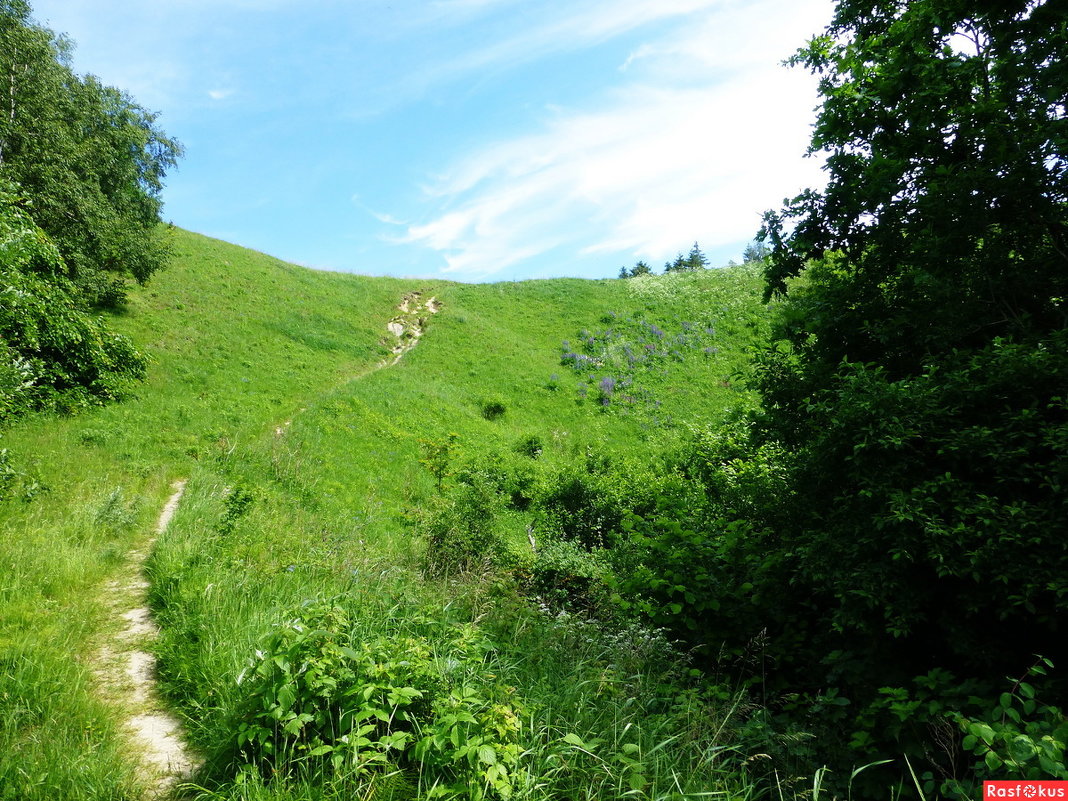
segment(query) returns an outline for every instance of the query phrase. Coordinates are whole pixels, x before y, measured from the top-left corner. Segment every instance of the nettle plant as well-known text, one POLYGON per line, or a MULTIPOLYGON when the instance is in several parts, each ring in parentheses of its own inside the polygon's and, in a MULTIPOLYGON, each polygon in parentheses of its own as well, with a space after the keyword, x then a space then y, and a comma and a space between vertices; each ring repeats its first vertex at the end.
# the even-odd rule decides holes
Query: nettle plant
POLYGON ((1040 656, 1024 677, 1018 680, 981 714, 969 716, 958 714, 953 717, 964 733, 962 748, 978 758, 973 770, 976 776, 984 778, 1059 779, 1068 780, 1065 751, 1068 740, 1068 719, 1061 709, 1040 700, 1036 686, 1026 679, 1035 681, 1046 675, 1047 669, 1053 667, 1051 660, 1040 656))
POLYGON ((347 610, 332 601, 309 601, 268 635, 238 682, 245 692, 243 705, 237 712, 232 749, 238 783, 255 778, 289 778, 312 775, 361 780, 399 769, 413 776, 426 798, 507 799, 512 795, 514 773, 521 752, 519 708, 507 688, 495 682, 485 665, 493 647, 481 632, 471 625, 447 625, 420 618, 405 618, 405 632, 358 633, 347 610))

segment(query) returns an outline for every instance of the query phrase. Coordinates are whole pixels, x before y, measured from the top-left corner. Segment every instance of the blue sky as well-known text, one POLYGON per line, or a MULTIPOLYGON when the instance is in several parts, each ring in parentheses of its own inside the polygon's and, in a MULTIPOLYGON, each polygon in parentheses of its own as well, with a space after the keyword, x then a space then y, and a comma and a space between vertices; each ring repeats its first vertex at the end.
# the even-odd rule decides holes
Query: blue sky
POLYGON ((75 40, 74 68, 130 92, 141 105, 160 113, 159 125, 186 146, 186 157, 166 181, 164 217, 180 226, 313 267, 377 275, 438 276, 466 282, 557 276, 605 277, 642 258, 658 267, 697 240, 715 264, 737 259, 759 226, 760 214, 806 186, 822 185, 819 160, 803 158, 817 101, 814 78, 779 63, 828 22, 831 0, 216 0, 32 0, 35 19, 75 40))

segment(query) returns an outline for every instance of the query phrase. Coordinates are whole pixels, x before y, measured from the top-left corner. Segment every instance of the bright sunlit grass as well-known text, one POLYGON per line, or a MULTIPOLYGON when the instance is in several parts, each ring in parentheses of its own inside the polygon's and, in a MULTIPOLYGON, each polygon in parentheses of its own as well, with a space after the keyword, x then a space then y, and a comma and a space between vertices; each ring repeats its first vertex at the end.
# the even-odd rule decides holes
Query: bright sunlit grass
MULTIPOLYGON (((730 697, 657 697, 662 671, 686 670, 668 644, 649 632, 614 636, 577 619, 557 619, 521 600, 506 579, 487 577, 427 585, 418 570, 424 547, 411 523, 435 496, 435 478, 423 463, 427 444, 455 439, 454 462, 517 457, 525 442, 538 442, 538 469, 550 472, 592 449, 641 461, 684 434, 687 423, 720 419, 753 402, 738 377, 763 323, 755 272, 749 268, 620 281, 559 280, 474 286, 317 273, 187 232, 175 231, 175 263, 134 294, 116 326, 153 357, 148 379, 126 401, 76 417, 29 419, 3 435, 15 475, 0 509, 3 584, 0 611, 0 697, 8 713, 0 730, 0 787, 19 789, 11 798, 117 799, 138 797, 131 756, 92 687, 92 644, 105 625, 99 588, 150 530, 174 477, 190 478, 182 503, 150 562, 151 596, 162 630, 159 651, 163 687, 185 717, 192 744, 207 756, 224 752, 242 702, 238 680, 267 632, 307 598, 335 599, 355 613, 364 636, 393 636, 408 615, 436 615, 444 624, 476 624, 496 645, 487 666, 513 689, 521 713, 523 754, 514 779, 517 797, 620 798, 641 786, 648 797, 683 798, 714 791, 744 792, 744 780, 729 758, 730 697), (613 349, 638 349, 642 321, 676 338, 698 328, 709 342, 627 371, 607 360, 589 376, 561 363, 566 341, 603 334, 613 349), (393 345, 386 326, 405 292, 437 297, 443 309, 429 318, 420 343, 393 367, 378 369, 393 345), (619 391, 607 406, 589 391, 607 377, 636 386, 632 403, 619 391), (250 500, 239 509, 232 500, 238 490, 250 500)), ((219 798, 317 798, 329 788, 309 777, 267 787, 228 784, 225 764, 216 761, 201 778, 219 798)), ((377 774, 333 790, 399 798, 426 792, 428 777, 409 771, 389 779, 377 774)), ((528 520, 519 511, 500 518, 521 560, 528 520)))

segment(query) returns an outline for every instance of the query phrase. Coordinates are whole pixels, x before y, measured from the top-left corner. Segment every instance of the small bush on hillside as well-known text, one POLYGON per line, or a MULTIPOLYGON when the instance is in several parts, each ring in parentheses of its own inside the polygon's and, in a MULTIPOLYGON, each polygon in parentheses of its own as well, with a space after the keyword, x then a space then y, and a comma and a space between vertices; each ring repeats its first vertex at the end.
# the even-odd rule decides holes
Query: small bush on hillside
POLYGON ((525 437, 516 443, 514 450, 518 453, 531 459, 535 459, 539 457, 544 449, 543 442, 540 436, 536 434, 532 434, 525 437))
POLYGON ((506 550, 497 532, 497 518, 505 505, 504 499, 496 487, 484 474, 469 474, 446 493, 435 498, 428 507, 418 512, 415 529, 427 544, 423 564, 423 573, 431 578, 473 571, 496 560, 506 550))
POLYGON ((8 449, 4 448, 0 450, 0 500, 6 498, 15 482, 20 475, 18 471, 11 463, 8 449))
POLYGON ((481 415, 487 420, 492 421, 500 418, 506 413, 507 407, 503 400, 497 397, 483 400, 480 405, 481 415))
POLYGON ((436 489, 440 492, 443 487, 445 479, 450 475, 450 465, 453 460, 457 449, 458 435, 451 432, 444 440, 432 440, 420 439, 419 444, 422 455, 419 461, 434 477, 436 489))
POLYGON ((533 502, 537 512, 535 525, 545 538, 574 542, 587 549, 603 547, 612 543, 612 535, 622 530, 620 525, 628 513, 648 509, 663 488, 664 476, 656 475, 649 465, 626 461, 614 462, 596 451, 588 450, 584 456, 542 479, 533 502))
POLYGON ((249 513, 251 507, 255 500, 254 494, 241 486, 236 486, 228 492, 224 500, 224 513, 217 526, 218 532, 225 536, 232 534, 238 522, 249 513))
POLYGON ((525 582, 525 591, 538 599, 553 611, 570 610, 595 613, 607 609, 607 594, 604 578, 609 568, 602 550, 586 550, 572 541, 550 541, 540 546, 525 582))

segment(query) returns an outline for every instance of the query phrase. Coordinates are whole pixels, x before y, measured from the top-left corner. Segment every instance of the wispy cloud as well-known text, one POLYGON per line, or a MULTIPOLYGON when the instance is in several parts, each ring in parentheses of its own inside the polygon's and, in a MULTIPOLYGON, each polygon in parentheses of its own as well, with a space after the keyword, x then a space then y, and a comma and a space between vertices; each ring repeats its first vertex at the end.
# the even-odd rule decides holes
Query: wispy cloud
POLYGON ((819 178, 816 164, 801 160, 816 97, 810 77, 777 65, 828 19, 832 0, 365 0, 306 0, 173 0, 164 4, 132 0, 33 0, 40 16, 79 41, 74 63, 131 92, 146 107, 163 112, 164 127, 187 144, 188 157, 167 188, 168 211, 180 225, 233 234, 235 241, 320 264, 370 263, 411 274, 445 270, 460 279, 528 274, 550 271, 605 275, 605 263, 666 258, 698 238, 705 248, 746 239, 757 228, 759 212, 819 178))
MULTIPOLYGON (((488 277, 520 261, 565 245, 578 254, 609 254, 653 260, 667 258, 696 238, 706 246, 728 245, 751 236, 759 225, 759 214, 803 186, 819 181, 818 163, 803 160, 815 94, 810 76, 780 68, 779 61, 798 46, 798 19, 810 19, 813 32, 822 23, 827 4, 821 0, 792 4, 793 13, 781 14, 784 4, 767 1, 754 4, 666 3, 686 18, 683 23, 638 46, 623 63, 626 81, 605 94, 595 111, 547 113, 538 133, 487 143, 453 163, 428 189, 427 200, 443 211, 408 229, 407 241, 440 252, 446 271, 488 277)), ((629 3, 612 19, 600 19, 600 29, 607 32, 649 19, 651 4, 629 3)))
MULTIPOLYGON (((465 49, 457 55, 437 61, 421 72, 415 72, 409 78, 413 83, 430 85, 459 78, 476 72, 507 69, 532 62, 552 54, 588 47, 661 20, 670 19, 729 4, 732 0, 590 0, 581 3, 569 0, 543 0, 537 3, 527 2, 523 14, 510 14, 498 31, 487 26, 481 39, 489 44, 465 49)), ((465 20, 451 12, 459 9, 491 11, 503 6, 518 5, 510 0, 453 0, 435 5, 437 14, 424 20, 430 24, 465 20)))

